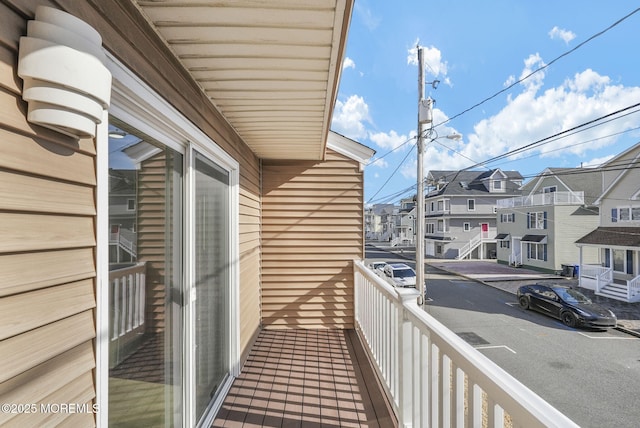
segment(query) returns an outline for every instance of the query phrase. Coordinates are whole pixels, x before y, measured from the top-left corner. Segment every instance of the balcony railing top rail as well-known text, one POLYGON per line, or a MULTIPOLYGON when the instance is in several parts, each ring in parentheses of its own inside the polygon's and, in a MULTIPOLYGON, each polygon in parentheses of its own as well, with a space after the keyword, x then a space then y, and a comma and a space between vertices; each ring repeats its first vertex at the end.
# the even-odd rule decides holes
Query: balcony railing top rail
POLYGON ((570 192, 562 192, 558 192, 542 193, 497 200, 496 203, 498 208, 509 208, 524 207, 548 205, 584 205, 584 191, 570 192))
POLYGON ((356 325, 364 346, 369 353, 401 426, 406 427, 453 426, 475 426, 577 427, 576 424, 420 308, 416 303, 417 291, 409 289, 393 289, 360 261, 354 261, 356 291, 356 325))

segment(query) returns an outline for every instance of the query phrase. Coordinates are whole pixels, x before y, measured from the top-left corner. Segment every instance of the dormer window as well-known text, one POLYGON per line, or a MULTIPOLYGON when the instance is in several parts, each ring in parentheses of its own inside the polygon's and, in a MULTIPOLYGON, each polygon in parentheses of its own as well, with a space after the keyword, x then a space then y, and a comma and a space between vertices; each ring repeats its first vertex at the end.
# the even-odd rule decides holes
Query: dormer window
POLYGON ((504 180, 491 180, 491 187, 490 191, 493 192, 505 192, 505 187, 504 180))

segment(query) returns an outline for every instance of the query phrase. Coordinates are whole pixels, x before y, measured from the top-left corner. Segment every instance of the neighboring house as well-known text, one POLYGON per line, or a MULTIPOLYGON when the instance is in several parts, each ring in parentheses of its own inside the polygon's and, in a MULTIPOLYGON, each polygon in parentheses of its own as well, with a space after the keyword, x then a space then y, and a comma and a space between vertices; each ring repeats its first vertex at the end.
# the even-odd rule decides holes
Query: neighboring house
MULTIPOLYGON (((497 254, 498 262, 553 273, 562 271, 565 275, 573 275, 574 269, 579 263, 580 253, 574 242, 586 231, 595 228, 598 222, 598 208, 594 206, 594 202, 601 192, 602 184, 602 173, 600 169, 586 168, 548 168, 521 187, 522 196, 498 201, 497 218, 497 254)), ((592 262, 596 261, 595 251, 584 252, 583 256, 592 262)))
POLYGON ((375 204, 367 209, 367 226, 368 228, 366 238, 370 240, 389 242, 393 239, 395 226, 395 213, 397 209, 393 204, 375 204))
POLYGON ((413 245, 415 236, 415 197, 402 199, 395 212, 395 226, 394 237, 392 241, 394 245, 413 245))
POLYGON ((318 328, 349 329, 354 327, 354 261, 364 257, 363 164, 374 151, 330 131, 353 0, 324 1, 317 7, 289 1, 251 2, 207 6, 197 2, 150 2, 103 0, 71 1, 18 0, 2 2, 0 89, 0 195, 0 396, 2 403, 88 403, 82 412, 0 413, 0 425, 25 426, 118 426, 208 426, 262 328, 318 328), (135 241, 124 268, 117 253, 109 251, 115 223, 135 241), (36 9, 38 5, 59 5, 58 9, 36 9))
POLYGON ((427 176, 427 185, 432 189, 425 198, 425 252, 427 256, 446 259, 461 258, 495 258, 496 248, 496 200, 520 195, 519 188, 524 180, 518 171, 503 171, 499 168, 488 171, 430 171, 427 176))
POLYGON ((134 261, 136 257, 136 251, 135 244, 137 240, 136 236, 137 224, 136 194, 137 190, 137 170, 129 170, 109 169, 109 208, 110 258, 117 263, 134 261))
POLYGON ((629 302, 640 302, 640 143, 632 147, 600 166, 603 176, 603 192, 595 202, 600 208, 599 224, 596 229, 578 239, 576 243, 580 248, 580 286, 594 290, 600 295, 629 302), (598 253, 595 263, 586 257, 587 253, 594 250, 598 253))

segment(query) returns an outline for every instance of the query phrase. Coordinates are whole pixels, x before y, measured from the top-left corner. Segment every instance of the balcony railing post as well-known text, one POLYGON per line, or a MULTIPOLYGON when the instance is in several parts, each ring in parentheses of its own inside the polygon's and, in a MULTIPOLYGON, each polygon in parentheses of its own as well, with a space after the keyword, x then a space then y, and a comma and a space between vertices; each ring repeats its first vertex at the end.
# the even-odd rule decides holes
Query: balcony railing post
POLYGON ((416 300, 419 294, 414 290, 397 289, 402 304, 397 312, 398 316, 398 331, 399 345, 397 348, 397 359, 400 363, 399 370, 400 387, 399 408, 400 413, 399 418, 399 425, 403 427, 410 427, 414 426, 414 409, 417 398, 414 393, 415 383, 419 381, 420 377, 416 370, 422 362, 414 360, 416 355, 421 355, 415 350, 416 345, 413 338, 413 324, 407 316, 404 302, 411 300, 416 300))

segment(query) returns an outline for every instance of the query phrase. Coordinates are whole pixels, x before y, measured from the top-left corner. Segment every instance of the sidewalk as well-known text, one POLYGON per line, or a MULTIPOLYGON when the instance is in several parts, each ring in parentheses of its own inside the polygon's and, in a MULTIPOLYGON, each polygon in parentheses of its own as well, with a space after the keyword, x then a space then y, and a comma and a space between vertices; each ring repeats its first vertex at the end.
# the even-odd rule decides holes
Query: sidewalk
MULTIPOLYGON (((522 285, 537 283, 556 283, 576 288, 596 303, 614 312, 618 319, 618 329, 633 335, 640 337, 640 303, 628 303, 596 295, 592 290, 578 287, 578 278, 568 278, 551 274, 547 274, 524 268, 517 268, 498 263, 494 260, 462 260, 440 259, 426 259, 425 264, 508 292, 515 294, 518 288, 522 285)), ((414 250, 407 248, 382 247, 378 247, 384 249, 399 256, 414 260, 414 250)))

